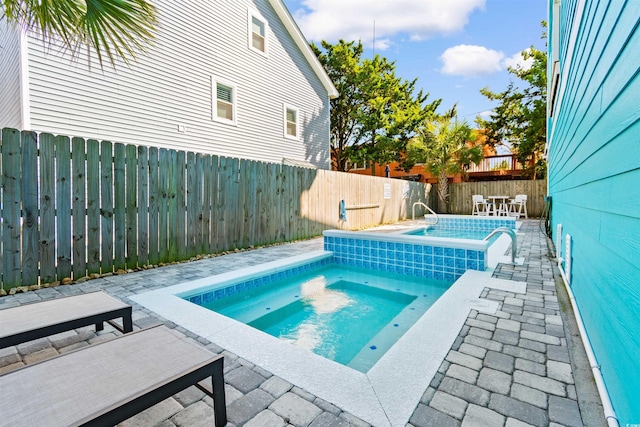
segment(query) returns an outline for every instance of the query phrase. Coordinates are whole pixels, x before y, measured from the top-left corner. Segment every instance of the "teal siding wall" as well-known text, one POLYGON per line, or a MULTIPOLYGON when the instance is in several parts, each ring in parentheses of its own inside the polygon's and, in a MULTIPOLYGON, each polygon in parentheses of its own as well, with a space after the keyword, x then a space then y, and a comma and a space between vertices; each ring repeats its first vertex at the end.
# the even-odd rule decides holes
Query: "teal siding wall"
POLYGON ((595 1, 591 0, 561 2, 560 17, 553 14, 554 0, 550 0, 550 48, 554 37, 558 37, 560 81, 552 116, 548 120, 549 193, 552 197, 552 220, 554 232, 558 223, 563 225, 563 237, 568 232, 572 237, 572 270, 571 285, 620 424, 640 423, 640 265, 640 59, 640 0, 595 1))

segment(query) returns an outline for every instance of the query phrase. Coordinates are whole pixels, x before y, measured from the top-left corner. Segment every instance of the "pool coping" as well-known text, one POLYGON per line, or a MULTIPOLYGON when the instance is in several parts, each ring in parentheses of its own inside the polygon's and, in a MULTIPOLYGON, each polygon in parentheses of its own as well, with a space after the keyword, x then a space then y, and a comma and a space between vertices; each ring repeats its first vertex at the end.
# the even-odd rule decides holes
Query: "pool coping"
MULTIPOLYGON (((242 269, 133 296, 131 299, 171 321, 307 391, 376 426, 402 426, 406 424, 432 378, 451 347, 471 309, 494 314, 498 307, 496 302, 478 298, 486 286, 517 292, 521 283, 490 278, 493 270, 499 261, 499 256, 489 256, 489 268, 485 271, 468 270, 440 298, 366 374, 334 362, 254 329, 244 324, 184 300, 177 296, 202 287, 213 287, 250 275, 255 276, 278 270, 284 266, 293 266, 331 255, 325 251, 315 251, 310 253, 242 269)), ((501 236, 491 247, 491 253, 504 253, 510 242, 506 236, 501 236), (496 246, 501 240, 507 240, 503 244, 496 246)))

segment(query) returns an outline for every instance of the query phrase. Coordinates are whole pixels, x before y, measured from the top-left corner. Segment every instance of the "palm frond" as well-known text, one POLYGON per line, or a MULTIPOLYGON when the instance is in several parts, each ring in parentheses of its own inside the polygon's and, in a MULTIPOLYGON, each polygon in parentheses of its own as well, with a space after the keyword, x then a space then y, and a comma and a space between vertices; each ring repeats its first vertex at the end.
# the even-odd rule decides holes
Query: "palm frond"
POLYGON ((131 58, 135 58, 138 51, 143 51, 153 38, 157 20, 155 6, 144 0, 2 0, 1 4, 6 18, 9 22, 14 22, 27 30, 36 30, 47 40, 59 40, 75 54, 82 45, 94 50, 101 67, 107 58, 114 67, 118 57, 128 64, 131 58))

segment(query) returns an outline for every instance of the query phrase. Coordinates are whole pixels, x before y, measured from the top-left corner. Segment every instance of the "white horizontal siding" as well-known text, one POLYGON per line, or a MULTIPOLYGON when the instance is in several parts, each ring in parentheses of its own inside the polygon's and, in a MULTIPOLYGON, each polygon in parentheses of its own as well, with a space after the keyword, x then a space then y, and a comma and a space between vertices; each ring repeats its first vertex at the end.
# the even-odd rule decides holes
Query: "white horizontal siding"
POLYGON ((200 1, 175 3, 167 0, 160 0, 156 2, 160 17, 156 39, 146 54, 141 54, 130 68, 120 64, 115 72, 107 65, 100 71, 94 58, 93 68, 89 70, 85 51, 75 62, 57 48, 47 51, 39 39, 33 36, 29 41, 29 56, 32 129, 41 131, 163 147, 274 162, 279 162, 285 157, 313 163, 322 168, 329 168, 329 102, 326 90, 266 0, 251 1, 200 1), (211 75, 237 84, 237 127, 211 120, 211 75), (247 7, 255 8, 269 23, 269 51, 267 57, 249 49, 247 38, 247 7), (300 108, 302 141, 286 139, 283 132, 283 102, 300 108), (178 125, 186 127, 186 132, 178 132, 178 125))
POLYGON ((20 71, 20 37, 19 30, 8 25, 5 19, 0 19, 0 124, 0 128, 8 127, 22 129, 21 110, 20 71))

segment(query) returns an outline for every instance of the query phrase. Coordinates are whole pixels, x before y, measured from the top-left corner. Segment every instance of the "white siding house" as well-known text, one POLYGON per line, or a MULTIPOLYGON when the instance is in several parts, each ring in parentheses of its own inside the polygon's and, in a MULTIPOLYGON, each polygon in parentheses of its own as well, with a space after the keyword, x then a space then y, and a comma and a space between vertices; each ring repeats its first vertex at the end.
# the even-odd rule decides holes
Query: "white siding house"
POLYGON ((146 53, 140 54, 130 67, 119 63, 115 70, 106 63, 103 70, 82 51, 75 58, 58 47, 50 46, 35 34, 21 36, 18 29, 8 28, 4 20, 0 21, 0 72, 3 77, 0 87, 0 127, 10 127, 119 142, 162 147, 272 162, 290 161, 309 163, 326 170, 330 167, 329 116, 329 98, 337 95, 336 90, 281 0, 204 0, 188 2, 156 0, 159 21, 155 40, 146 53))

